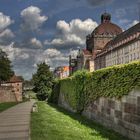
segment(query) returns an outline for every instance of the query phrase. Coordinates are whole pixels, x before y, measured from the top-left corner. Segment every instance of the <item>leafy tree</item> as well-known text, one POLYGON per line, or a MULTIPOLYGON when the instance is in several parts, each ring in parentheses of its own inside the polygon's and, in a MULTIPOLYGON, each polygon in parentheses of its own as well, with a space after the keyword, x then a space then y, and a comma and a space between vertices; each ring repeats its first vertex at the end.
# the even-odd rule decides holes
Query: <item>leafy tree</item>
POLYGON ((37 94, 37 98, 40 100, 46 100, 51 95, 53 82, 53 75, 51 71, 50 72, 50 67, 46 64, 45 63, 45 62, 42 63, 37 65, 37 74, 36 72, 33 76, 34 90, 37 94))
POLYGON ((5 81, 9 79, 14 73, 12 70, 11 65, 11 61, 8 59, 7 54, 0 49, 0 82, 3 81, 5 81))

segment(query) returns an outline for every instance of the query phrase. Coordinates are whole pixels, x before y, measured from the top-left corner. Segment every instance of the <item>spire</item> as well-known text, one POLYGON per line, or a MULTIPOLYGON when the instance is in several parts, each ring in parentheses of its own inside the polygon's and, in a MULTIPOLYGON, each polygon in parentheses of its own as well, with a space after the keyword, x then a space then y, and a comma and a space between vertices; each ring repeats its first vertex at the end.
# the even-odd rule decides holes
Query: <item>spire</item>
POLYGON ((110 14, 105 12, 105 13, 101 15, 101 23, 104 23, 112 21, 111 20, 111 15, 110 14))

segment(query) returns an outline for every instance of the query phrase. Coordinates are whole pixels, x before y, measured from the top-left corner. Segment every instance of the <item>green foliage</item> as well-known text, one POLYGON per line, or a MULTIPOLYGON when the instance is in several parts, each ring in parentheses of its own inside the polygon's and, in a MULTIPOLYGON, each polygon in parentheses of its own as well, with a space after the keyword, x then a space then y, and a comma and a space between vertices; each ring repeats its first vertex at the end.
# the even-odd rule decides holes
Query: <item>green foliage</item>
POLYGON ((75 73, 72 77, 64 79, 60 81, 60 93, 63 93, 67 101, 73 109, 77 110, 77 112, 82 112, 85 106, 91 101, 95 100, 100 97, 108 97, 113 98, 111 97, 120 98, 125 95, 126 95, 134 88, 140 86, 140 62, 134 62, 128 64, 115 66, 102 69, 95 71, 92 73, 90 73, 83 71, 75 73))
POLYGON ((11 68, 11 61, 8 59, 7 54, 0 49, 0 81, 4 81, 9 80, 10 77, 13 76, 14 73, 11 68))
POLYGON ((55 80, 53 83, 51 96, 50 96, 48 101, 55 104, 58 104, 58 100, 60 91, 60 84, 59 80, 55 80))
POLYGON ((50 68, 47 64, 46 65, 44 61, 43 63, 37 65, 38 69, 37 67, 37 73, 33 75, 33 80, 32 80, 34 84, 34 92, 38 93, 37 94, 37 98, 40 100, 45 100, 50 97, 52 91, 53 77, 52 73, 49 68, 50 68))

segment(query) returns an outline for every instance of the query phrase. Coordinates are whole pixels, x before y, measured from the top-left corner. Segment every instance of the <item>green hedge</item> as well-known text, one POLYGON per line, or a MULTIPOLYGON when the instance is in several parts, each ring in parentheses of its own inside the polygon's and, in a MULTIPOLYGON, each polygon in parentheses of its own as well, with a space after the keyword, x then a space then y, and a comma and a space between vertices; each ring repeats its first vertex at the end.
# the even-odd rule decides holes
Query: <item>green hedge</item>
POLYGON ((99 70, 92 72, 94 73, 90 73, 83 71, 79 71, 72 76, 72 77, 64 79, 60 81, 60 92, 64 94, 65 98, 69 104, 70 104, 73 109, 77 110, 77 112, 82 112, 84 108, 89 102, 94 100, 100 97, 108 97, 113 98, 111 97, 120 98, 123 96, 128 94, 134 87, 139 86, 140 86, 140 62, 134 62, 128 64, 115 66, 106 68, 99 70))
POLYGON ((60 84, 59 80, 55 80, 53 83, 52 91, 51 96, 50 96, 48 101, 55 104, 58 104, 58 100, 60 91, 60 84))

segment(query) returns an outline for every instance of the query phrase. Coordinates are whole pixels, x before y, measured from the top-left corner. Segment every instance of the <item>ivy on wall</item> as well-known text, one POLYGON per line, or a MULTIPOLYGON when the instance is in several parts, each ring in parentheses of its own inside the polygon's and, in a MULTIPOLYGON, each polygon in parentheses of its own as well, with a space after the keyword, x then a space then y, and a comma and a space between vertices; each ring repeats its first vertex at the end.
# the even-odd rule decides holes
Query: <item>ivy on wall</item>
POLYGON ((91 73, 84 71, 79 71, 74 74, 74 76, 64 79, 60 80, 60 93, 64 94, 65 98, 70 105, 73 109, 77 110, 78 113, 82 112, 85 106, 91 101, 95 100, 100 97, 108 97, 113 98, 111 97, 120 98, 125 95, 126 95, 134 88, 138 86, 140 86, 140 62, 137 61, 132 63, 110 67, 98 70, 91 73))

